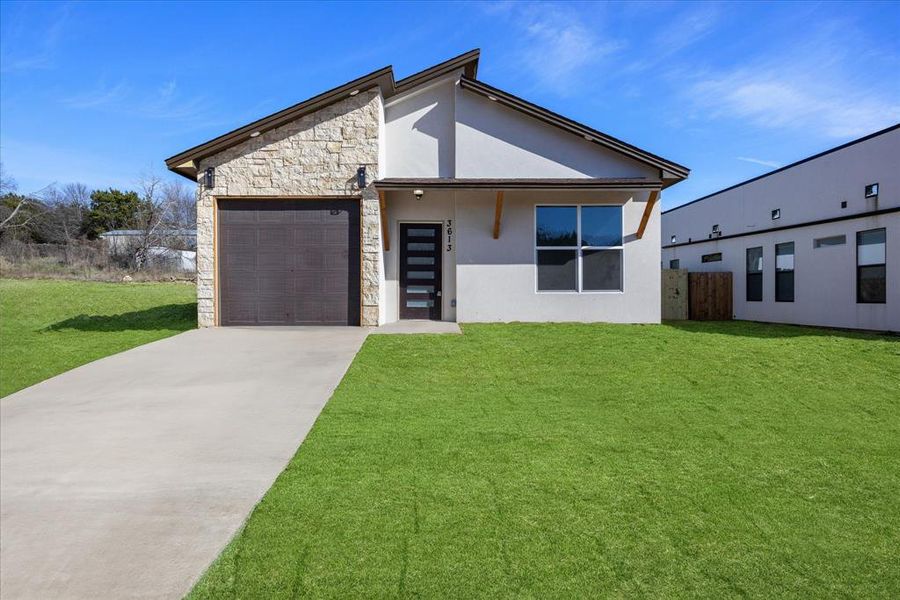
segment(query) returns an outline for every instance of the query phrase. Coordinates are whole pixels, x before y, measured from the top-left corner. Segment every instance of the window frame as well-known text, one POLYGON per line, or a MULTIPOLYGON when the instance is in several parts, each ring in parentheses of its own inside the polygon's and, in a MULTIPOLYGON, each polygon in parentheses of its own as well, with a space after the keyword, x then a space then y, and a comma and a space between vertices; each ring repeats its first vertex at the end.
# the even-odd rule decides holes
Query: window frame
POLYGON ((723 254, 721 251, 718 251, 702 255, 701 256, 701 264, 706 264, 718 262, 723 262, 723 254), (717 256, 719 258, 713 258, 717 256))
POLYGON ((531 233, 533 249, 534 279, 534 294, 623 294, 625 290, 625 266, 624 243, 625 239, 624 220, 624 204, 594 203, 571 203, 549 204, 536 203, 533 207, 533 224, 531 233), (620 290, 583 290, 583 250, 618 250, 621 254, 621 269, 620 290), (542 250, 564 250, 576 252, 576 290, 541 290, 538 283, 539 275, 538 252, 542 250), (539 208, 576 208, 576 246, 537 246, 537 213, 539 208), (621 244, 617 246, 582 246, 582 207, 611 207, 620 209, 620 236, 621 244))
POLYGON ((846 234, 834 234, 836 235, 831 235, 813 239, 813 249, 816 250, 824 248, 828 248, 842 246, 847 244, 847 238, 846 234), (843 241, 836 243, 821 243, 825 241, 838 239, 843 237, 843 241))
POLYGON ((669 269, 676 269, 674 270, 680 269, 680 260, 681 259, 678 258, 674 259, 670 259, 669 262, 669 269), (674 267, 673 263, 676 263, 674 267))
POLYGON ((774 244, 774 251, 775 263, 774 274, 774 284, 775 302, 786 303, 792 303, 795 301, 796 289, 795 266, 796 268, 796 244, 793 240, 774 244), (790 255, 792 258, 792 266, 790 270, 785 269, 779 270, 778 265, 779 247, 788 245, 790 243, 792 251, 790 255), (791 273, 791 295, 790 299, 779 299, 779 291, 780 289, 778 273, 791 273))
POLYGON ((764 246, 754 246, 745 248, 744 258, 745 282, 745 302, 763 302, 765 298, 764 271, 764 246), (748 268, 748 255, 751 250, 760 250, 760 270, 751 272, 748 268), (759 298, 750 298, 750 275, 758 276, 760 281, 759 298))
POLYGON ((887 260, 888 256, 887 241, 887 227, 877 227, 870 229, 855 232, 856 251, 855 261, 856 291, 856 304, 871 304, 878 305, 887 303, 887 260), (885 291, 884 300, 880 301, 871 301, 861 300, 860 293, 860 268, 865 267, 880 267, 884 267, 885 273, 885 291), (884 231, 884 262, 864 265, 859 265, 860 234, 869 233, 876 231, 884 231))

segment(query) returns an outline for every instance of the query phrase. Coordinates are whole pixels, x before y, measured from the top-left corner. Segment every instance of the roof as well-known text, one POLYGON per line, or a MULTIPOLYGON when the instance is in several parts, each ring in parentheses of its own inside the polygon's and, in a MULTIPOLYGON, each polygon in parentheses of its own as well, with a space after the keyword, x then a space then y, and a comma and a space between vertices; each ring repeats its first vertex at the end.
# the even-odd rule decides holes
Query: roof
POLYGON ((592 128, 479 81, 463 76, 460 82, 460 87, 478 94, 498 103, 538 119, 544 122, 581 136, 588 140, 616 151, 644 163, 671 173, 673 179, 680 180, 686 178, 690 172, 688 168, 646 151, 592 128))
POLYGON ((508 107, 618 152, 638 161, 659 169, 663 188, 687 177, 690 172, 688 168, 636 147, 616 138, 476 80, 480 49, 475 49, 395 82, 392 65, 385 67, 220 136, 168 158, 165 162, 169 169, 195 181, 200 160, 248 140, 253 133, 262 133, 280 126, 363 91, 378 87, 386 99, 462 69, 460 87, 508 107))
POLYGON ((377 190, 395 190, 420 188, 435 189, 470 189, 515 190, 533 189, 546 190, 581 189, 630 190, 639 189, 660 190, 661 182, 642 178, 556 178, 528 179, 512 178, 508 179, 494 178, 386 178, 373 182, 377 190))
POLYGON ((377 86, 381 89, 383 97, 387 98, 460 69, 468 76, 476 77, 480 49, 474 49, 456 57, 397 81, 394 80, 393 67, 387 66, 287 108, 172 156, 165 161, 168 169, 195 181, 199 161, 249 139, 251 133, 268 131, 309 114, 361 91, 367 90, 377 86))
POLYGON ((661 214, 664 214, 672 212, 723 193, 785 171, 805 163, 812 161, 855 145, 891 132, 900 128, 900 122, 894 125, 832 148, 763 174, 733 185, 667 210, 661 214))

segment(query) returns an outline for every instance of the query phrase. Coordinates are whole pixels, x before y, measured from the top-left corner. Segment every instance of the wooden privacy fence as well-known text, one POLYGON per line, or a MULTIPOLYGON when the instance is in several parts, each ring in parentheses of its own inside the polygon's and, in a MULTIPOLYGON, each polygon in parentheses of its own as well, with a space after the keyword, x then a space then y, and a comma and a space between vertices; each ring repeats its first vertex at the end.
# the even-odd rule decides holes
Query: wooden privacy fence
POLYGON ((733 316, 733 301, 732 272, 699 272, 688 274, 689 320, 731 320, 733 316))

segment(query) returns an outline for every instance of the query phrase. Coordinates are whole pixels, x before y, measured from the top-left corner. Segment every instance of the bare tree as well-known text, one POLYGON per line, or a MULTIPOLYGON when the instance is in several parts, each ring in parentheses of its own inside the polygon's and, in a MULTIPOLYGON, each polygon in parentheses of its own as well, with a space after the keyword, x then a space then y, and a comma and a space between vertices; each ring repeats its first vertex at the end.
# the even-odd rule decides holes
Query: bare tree
POLYGON ((0 162, 0 235, 13 230, 26 228, 45 211, 45 196, 53 190, 54 184, 49 185, 36 192, 25 194, 18 194, 16 181, 5 173, 0 162))
POLYGON ((184 238, 183 230, 187 224, 185 219, 189 218, 186 202, 187 195, 182 185, 163 182, 160 177, 149 173, 140 178, 138 184, 141 196, 142 206, 137 216, 137 229, 141 232, 133 248, 133 256, 135 267, 141 269, 147 265, 155 248, 172 248, 179 245, 184 238))
POLYGON ((54 187, 48 188, 43 195, 45 210, 35 224, 35 232, 41 241, 53 243, 68 244, 84 235, 84 222, 86 214, 89 209, 88 205, 90 192, 85 184, 75 183, 64 185, 61 189, 54 187))

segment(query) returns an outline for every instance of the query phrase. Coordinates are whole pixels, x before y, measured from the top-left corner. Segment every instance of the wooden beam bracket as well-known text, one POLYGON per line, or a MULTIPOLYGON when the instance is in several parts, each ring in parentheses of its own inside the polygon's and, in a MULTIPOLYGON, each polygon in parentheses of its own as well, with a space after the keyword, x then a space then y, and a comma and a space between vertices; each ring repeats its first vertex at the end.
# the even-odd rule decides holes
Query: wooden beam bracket
POLYGON ((657 189, 650 193, 636 234, 636 239, 641 239, 648 223, 654 207, 658 199, 660 193, 657 189))
POLYGON ((498 191, 496 198, 495 212, 493 230, 493 239, 497 239, 499 238, 502 213, 504 191, 498 191))

